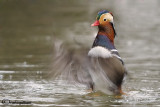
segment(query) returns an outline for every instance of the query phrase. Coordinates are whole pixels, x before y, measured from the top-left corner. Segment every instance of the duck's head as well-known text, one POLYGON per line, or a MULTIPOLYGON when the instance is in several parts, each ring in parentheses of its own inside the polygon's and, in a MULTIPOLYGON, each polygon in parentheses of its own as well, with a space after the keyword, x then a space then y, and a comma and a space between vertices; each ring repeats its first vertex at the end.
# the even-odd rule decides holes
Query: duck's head
POLYGON ((96 21, 90 26, 104 26, 108 24, 109 23, 113 23, 113 17, 112 13, 106 10, 101 10, 103 11, 98 12, 98 14, 96 18, 96 21))
POLYGON ((114 42, 114 39, 116 35, 116 33, 113 21, 113 14, 110 12, 106 10, 101 10, 103 11, 98 12, 98 14, 96 18, 96 21, 90 26, 98 26, 99 29, 98 34, 99 35, 105 35, 109 38, 112 43, 114 42))

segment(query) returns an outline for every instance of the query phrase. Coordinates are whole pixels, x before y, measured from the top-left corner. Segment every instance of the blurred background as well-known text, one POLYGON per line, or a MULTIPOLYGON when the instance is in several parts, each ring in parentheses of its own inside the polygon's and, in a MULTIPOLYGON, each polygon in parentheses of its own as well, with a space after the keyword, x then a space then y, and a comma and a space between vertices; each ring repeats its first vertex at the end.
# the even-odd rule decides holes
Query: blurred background
POLYGON ((160 49, 159 45, 160 41, 159 37, 160 31, 160 0, 83 0, 17 0, 1 0, 0 3, 0 100, 6 99, 15 100, 24 100, 31 101, 33 106, 105 106, 109 105, 114 106, 126 106, 133 105, 137 107, 139 105, 155 105, 160 106, 159 101, 160 103, 160 49), (49 80, 47 75, 50 70, 50 68, 53 62, 53 58, 56 52, 55 44, 61 43, 65 44, 65 50, 71 49, 75 50, 79 48, 89 49, 91 46, 97 31, 97 27, 89 27, 95 20, 98 11, 106 9, 114 14, 114 21, 116 29, 118 35, 115 40, 115 45, 124 61, 129 72, 129 78, 124 83, 123 88, 129 95, 119 99, 117 99, 111 96, 104 95, 97 97, 91 97, 86 95, 85 87, 77 87, 64 84, 58 84, 58 81, 49 80))

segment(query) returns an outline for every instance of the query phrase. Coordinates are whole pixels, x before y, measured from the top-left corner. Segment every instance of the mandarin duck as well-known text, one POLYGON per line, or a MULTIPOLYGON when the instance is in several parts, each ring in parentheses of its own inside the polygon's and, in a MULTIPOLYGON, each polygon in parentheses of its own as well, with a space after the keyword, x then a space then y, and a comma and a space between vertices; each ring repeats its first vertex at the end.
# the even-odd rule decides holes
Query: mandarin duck
POLYGON ((98 13, 96 20, 92 25, 93 26, 98 26, 99 31, 98 32, 91 49, 84 49, 83 47, 76 49, 70 49, 66 48, 70 46, 66 45, 56 45, 58 50, 57 53, 53 67, 54 68, 52 76, 56 78, 59 74, 60 75, 60 79, 68 80, 72 83, 77 83, 77 82, 85 85, 90 89, 93 91, 98 91, 98 90, 107 94, 122 94, 122 90, 121 86, 123 81, 123 79, 126 73, 126 71, 123 60, 121 58, 117 50, 114 45, 114 39, 116 35, 116 34, 113 21, 113 14, 105 10, 103 10, 98 13))
POLYGON ((123 79, 126 73, 126 69, 125 68, 124 63, 118 52, 118 51, 115 47, 114 43, 114 39, 116 35, 116 33, 113 20, 113 15, 112 13, 107 11, 108 10, 103 10, 99 12, 96 18, 96 21, 90 26, 98 26, 98 32, 96 37, 93 43, 92 47, 89 51, 88 54, 90 61, 93 66, 91 71, 90 72, 93 82, 94 83, 90 84, 92 90, 94 90, 94 88, 96 88, 101 91, 110 94, 112 93, 117 94, 122 94, 122 86, 123 79))

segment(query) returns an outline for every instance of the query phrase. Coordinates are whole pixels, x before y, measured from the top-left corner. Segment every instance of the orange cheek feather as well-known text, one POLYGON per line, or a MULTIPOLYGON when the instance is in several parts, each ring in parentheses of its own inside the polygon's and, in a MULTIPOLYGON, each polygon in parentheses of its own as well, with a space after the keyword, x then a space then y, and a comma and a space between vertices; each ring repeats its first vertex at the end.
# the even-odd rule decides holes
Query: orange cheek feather
POLYGON ((102 35, 107 35, 107 36, 113 44, 114 42, 114 31, 112 25, 111 26, 110 22, 106 21, 106 22, 101 23, 101 27, 102 26, 107 28, 105 32, 98 32, 102 35))

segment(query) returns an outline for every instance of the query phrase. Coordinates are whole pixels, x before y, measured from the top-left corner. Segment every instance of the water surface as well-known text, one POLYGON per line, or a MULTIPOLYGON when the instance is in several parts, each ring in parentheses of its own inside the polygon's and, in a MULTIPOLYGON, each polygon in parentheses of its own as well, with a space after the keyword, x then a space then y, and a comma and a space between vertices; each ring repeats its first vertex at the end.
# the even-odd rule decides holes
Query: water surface
POLYGON ((159 45, 160 41, 159 37, 160 31, 160 20, 159 22, 160 11, 159 7, 160 3, 158 0, 114 0, 116 1, 108 0, 109 1, 101 0, 81 0, 77 1, 69 0, 62 1, 60 0, 47 1, 39 0, 23 0, 19 1, 5 0, 1 0, 0 3, 0 67, 0 100, 6 99, 31 101, 33 104, 28 106, 83 106, 98 106, 102 107, 111 106, 154 106, 160 106, 160 54, 159 56, 160 50, 159 45), (113 13, 116 29, 118 35, 115 41, 115 44, 126 64, 129 74, 123 85, 123 90, 129 95, 125 95, 121 98, 117 98, 100 93, 99 94, 101 95, 96 97, 88 93, 83 85, 76 86, 67 84, 63 81, 61 81, 50 79, 52 76, 47 76, 51 69, 52 62, 55 55, 54 44, 58 42, 66 44, 66 49, 71 49, 76 50, 80 48, 85 49, 89 49, 91 46, 97 31, 96 27, 91 29, 90 25, 95 19, 97 12, 102 9, 107 9, 113 13))

